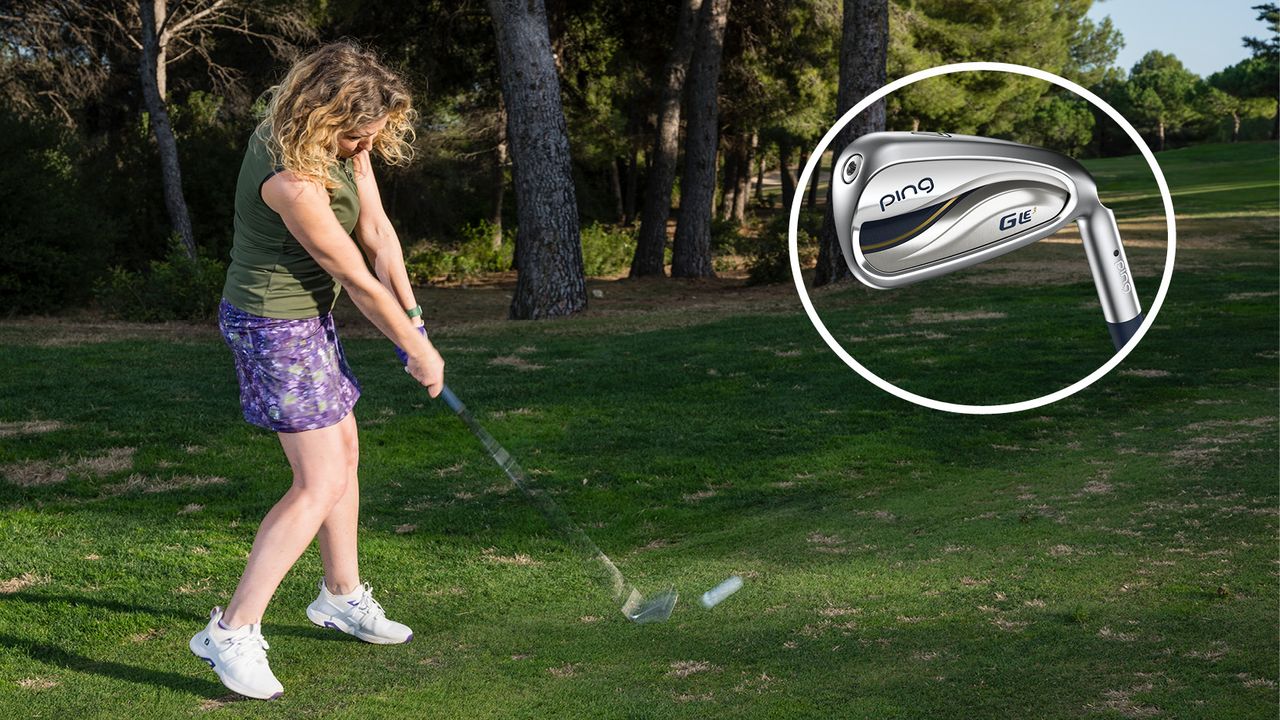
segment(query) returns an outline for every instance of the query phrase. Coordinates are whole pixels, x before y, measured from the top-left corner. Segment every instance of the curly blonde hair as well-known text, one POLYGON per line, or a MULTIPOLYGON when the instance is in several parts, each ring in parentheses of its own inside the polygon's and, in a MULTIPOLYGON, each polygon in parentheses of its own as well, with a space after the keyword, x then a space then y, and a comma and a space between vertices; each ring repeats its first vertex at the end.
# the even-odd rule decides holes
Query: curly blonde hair
POLYGON ((337 185, 329 173, 338 165, 338 139, 344 134, 386 117, 388 122, 373 140, 373 150, 389 165, 407 164, 412 158, 413 125, 417 116, 407 84, 401 76, 384 66, 373 53, 346 40, 322 46, 299 60, 291 67, 281 82, 268 91, 269 98, 262 126, 266 129, 274 162, 300 177, 316 181, 331 189, 337 185))

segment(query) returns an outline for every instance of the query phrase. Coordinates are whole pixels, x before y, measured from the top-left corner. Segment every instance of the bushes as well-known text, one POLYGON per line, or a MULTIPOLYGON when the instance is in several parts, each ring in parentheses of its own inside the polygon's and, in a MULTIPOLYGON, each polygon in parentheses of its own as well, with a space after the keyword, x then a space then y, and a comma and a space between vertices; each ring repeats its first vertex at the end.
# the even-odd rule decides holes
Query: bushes
POLYGON ((591 225, 581 229, 581 236, 584 270, 587 276, 615 275, 628 269, 636 249, 636 229, 592 223, 591 225))
POLYGON ((119 266, 112 268, 107 277, 98 283, 95 293, 103 310, 109 314, 127 320, 145 322, 157 322, 171 320, 205 320, 213 317, 218 306, 225 277, 225 267, 218 261, 205 257, 192 261, 186 254, 180 241, 175 236, 165 260, 152 261, 145 271, 131 271, 119 266))
POLYGON ((5 313, 51 313, 85 301, 94 282, 100 275, 120 231, 106 218, 97 183, 88 181, 75 164, 82 147, 72 138, 52 128, 28 124, 0 114, 0 131, 10 149, 5 162, 0 164, 0 187, 5 187, 5 201, 0 207, 0 305, 5 313))
POLYGON ((514 229, 504 229, 502 243, 495 249, 492 244, 495 227, 485 220, 463 227, 461 234, 461 243, 453 250, 430 243, 424 243, 410 253, 405 263, 411 283, 422 285, 438 280, 459 281, 470 279, 487 272, 502 272, 512 268, 514 240, 514 229))
MULTIPOLYGON (((788 248, 789 214, 783 213, 774 216, 756 237, 743 239, 741 251, 748 259, 748 277, 751 284, 786 281, 792 276, 788 248)), ((798 251, 802 267, 806 267, 817 260, 818 238, 823 218, 822 211, 803 211, 799 219, 797 235, 798 251)))
MULTIPOLYGON (((492 245, 494 226, 484 220, 463 228, 460 243, 452 249, 433 243, 423 243, 409 253, 406 263, 411 282, 421 285, 436 281, 465 281, 486 273, 512 270, 516 232, 514 228, 504 228, 502 245, 495 249, 492 245)), ((629 267, 636 245, 635 231, 631 229, 593 223, 580 230, 585 274, 592 276, 617 274, 629 267)))

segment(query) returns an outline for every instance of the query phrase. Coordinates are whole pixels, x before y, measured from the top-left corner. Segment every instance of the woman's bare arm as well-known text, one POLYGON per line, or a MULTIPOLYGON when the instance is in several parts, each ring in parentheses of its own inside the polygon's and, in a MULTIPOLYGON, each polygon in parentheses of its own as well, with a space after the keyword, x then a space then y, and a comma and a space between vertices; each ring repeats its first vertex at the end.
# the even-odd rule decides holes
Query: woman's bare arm
POLYGON ((398 236, 383 207, 368 151, 362 151, 353 157, 357 189, 360 202, 360 212, 355 231, 356 237, 369 260, 379 281, 395 296, 406 311, 417 305, 406 269, 402 250, 398 236))
POLYGON ((340 224, 329 205, 328 193, 318 183, 298 178, 291 173, 285 172, 274 176, 264 184, 261 191, 264 202, 282 217, 287 228, 322 268, 342 284, 363 314, 409 356, 409 372, 436 397, 443 385, 443 361, 437 351, 409 320, 399 302, 369 271, 360 253, 340 224))

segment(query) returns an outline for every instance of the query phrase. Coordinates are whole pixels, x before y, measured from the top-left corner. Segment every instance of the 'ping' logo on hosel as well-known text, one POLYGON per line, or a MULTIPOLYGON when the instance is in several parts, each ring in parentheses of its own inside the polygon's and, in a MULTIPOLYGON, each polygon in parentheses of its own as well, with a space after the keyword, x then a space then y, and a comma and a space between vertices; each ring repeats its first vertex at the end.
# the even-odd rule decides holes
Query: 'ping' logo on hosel
POLYGON ((1000 217, 999 222, 999 230, 1005 231, 1030 222, 1034 213, 1037 208, 1033 206, 1032 208, 1008 214, 1000 217))
POLYGON ((1130 293, 1131 289, 1131 285, 1128 271, 1123 260, 1118 259, 1113 262, 1113 266, 1118 273, 1122 286, 1122 292, 1126 294, 1130 293))
POLYGON ((904 200, 909 196, 907 191, 910 191, 910 196, 931 193, 935 187, 933 179, 929 177, 925 177, 914 184, 907 184, 901 189, 885 195, 880 199, 879 203, 881 211, 885 211, 888 207, 896 202, 904 200))

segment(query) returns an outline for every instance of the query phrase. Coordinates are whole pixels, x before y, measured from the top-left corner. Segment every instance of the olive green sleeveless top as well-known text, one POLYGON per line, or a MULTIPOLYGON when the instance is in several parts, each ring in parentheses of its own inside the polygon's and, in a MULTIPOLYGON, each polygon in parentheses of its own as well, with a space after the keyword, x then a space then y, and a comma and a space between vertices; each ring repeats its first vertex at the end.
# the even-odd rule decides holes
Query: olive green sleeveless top
MULTIPOLYGON (((288 231, 281 217, 266 204, 260 193, 262 185, 283 168, 274 164, 266 142, 266 129, 260 126, 250 138, 236 185, 233 246, 222 296, 231 304, 248 313, 273 318, 292 319, 316 317, 330 312, 341 289, 339 283, 321 267, 288 231)), ((354 180, 352 159, 345 159, 331 173, 338 186, 329 190, 331 208, 344 230, 352 234, 359 214, 359 200, 354 180)))

